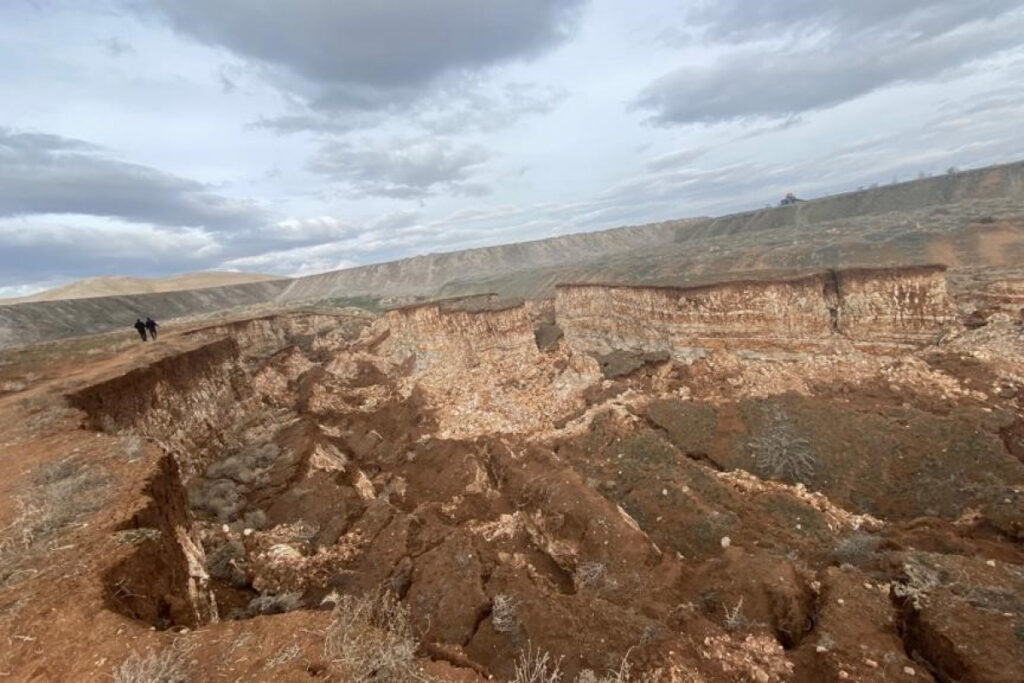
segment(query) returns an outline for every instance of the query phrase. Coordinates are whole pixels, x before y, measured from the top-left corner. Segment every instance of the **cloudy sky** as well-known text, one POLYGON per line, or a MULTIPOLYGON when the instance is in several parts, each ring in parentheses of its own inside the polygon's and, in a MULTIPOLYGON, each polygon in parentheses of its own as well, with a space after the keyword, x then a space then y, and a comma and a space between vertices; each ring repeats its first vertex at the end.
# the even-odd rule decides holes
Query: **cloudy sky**
POLYGON ((112 274, 157 276, 208 269, 304 274, 409 256, 694 215, 717 214, 772 204, 787 190, 808 197, 932 173, 1024 158, 1024 0, 643 0, 3 0, 0 9, 0 296, 19 295, 77 278, 112 274))

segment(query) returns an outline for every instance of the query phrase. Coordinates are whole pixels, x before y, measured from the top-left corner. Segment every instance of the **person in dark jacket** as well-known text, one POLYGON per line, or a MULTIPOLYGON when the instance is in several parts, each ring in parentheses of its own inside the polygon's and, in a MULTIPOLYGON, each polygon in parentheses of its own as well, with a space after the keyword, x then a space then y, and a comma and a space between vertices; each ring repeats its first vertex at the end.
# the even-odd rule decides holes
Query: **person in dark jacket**
POLYGON ((147 341, 146 324, 141 321, 141 319, 137 319, 136 323, 134 325, 140 336, 142 341, 147 341))
POLYGON ((148 317, 145 322, 145 326, 153 340, 157 340, 157 329, 159 326, 152 318, 148 317))

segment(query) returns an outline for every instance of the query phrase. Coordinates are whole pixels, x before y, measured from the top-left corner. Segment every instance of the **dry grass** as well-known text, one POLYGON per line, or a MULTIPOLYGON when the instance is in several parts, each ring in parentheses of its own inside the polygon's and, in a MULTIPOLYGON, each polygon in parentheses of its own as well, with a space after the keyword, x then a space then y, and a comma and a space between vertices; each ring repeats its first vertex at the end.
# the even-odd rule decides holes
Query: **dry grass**
POLYGON ((519 626, 519 620, 516 611, 519 603, 511 596, 503 594, 498 594, 494 596, 492 604, 491 622, 494 630, 500 633, 511 633, 517 630, 519 626))
MULTIPOLYGON (((547 652, 528 644, 527 649, 521 652, 515 667, 515 676, 510 683, 562 683, 567 680, 561 669, 562 658, 554 658, 547 652)), ((634 674, 628 660, 631 651, 627 651, 617 669, 610 670, 603 674, 598 674, 591 670, 585 668, 575 680, 575 683, 655 683, 655 678, 647 674, 634 674)))
POLYGON ((574 576, 577 586, 582 587, 594 587, 607 577, 607 568, 604 563, 591 561, 579 563, 574 576))
POLYGON ((560 683, 564 680, 561 670, 561 657, 553 658, 550 653, 533 647, 531 642, 526 650, 522 651, 516 663, 514 677, 511 683, 560 683))
POLYGON ((750 622, 743 613, 743 606, 744 598, 741 596, 735 606, 731 610, 727 605, 723 605, 724 614, 723 627, 729 632, 735 632, 747 628, 750 622))
POLYGON ((84 463, 73 457, 39 466, 31 476, 29 489, 16 498, 17 515, 12 523, 0 531, 0 585, 18 571, 17 566, 33 552, 43 549, 56 534, 78 522, 81 517, 102 507, 103 497, 98 494, 109 485, 109 477, 99 467, 84 463))
POLYGON ((121 454, 124 459, 130 462, 135 460, 142 455, 143 442, 140 436, 136 434, 126 434, 120 438, 121 454))
POLYGON ((24 421, 24 427, 27 433, 35 435, 45 432, 67 417, 72 413, 71 409, 62 404, 53 404, 47 403, 45 407, 31 410, 31 415, 24 421))
POLYGON ((768 425, 761 431, 761 435, 746 444, 752 455, 755 474, 764 478, 778 479, 791 483, 802 483, 807 484, 814 475, 816 463, 810 441, 796 436, 793 426, 781 409, 776 406, 771 408, 768 418, 768 425))
POLYGON ((296 592, 288 592, 277 594, 263 594, 250 601, 246 611, 249 616, 281 614, 297 610, 302 607, 301 594, 296 592))
POLYGON ((333 612, 333 620, 326 633, 324 646, 326 657, 341 675, 343 680, 358 683, 372 681, 376 683, 400 683, 430 680, 417 671, 415 655, 418 645, 410 620, 408 609, 399 602, 392 593, 388 592, 376 597, 356 597, 348 595, 339 597, 333 612))
POLYGON ((135 651, 115 670, 113 676, 114 683, 188 683, 189 679, 187 672, 186 661, 189 650, 188 646, 181 646, 175 645, 158 652, 151 652, 143 656, 135 651))

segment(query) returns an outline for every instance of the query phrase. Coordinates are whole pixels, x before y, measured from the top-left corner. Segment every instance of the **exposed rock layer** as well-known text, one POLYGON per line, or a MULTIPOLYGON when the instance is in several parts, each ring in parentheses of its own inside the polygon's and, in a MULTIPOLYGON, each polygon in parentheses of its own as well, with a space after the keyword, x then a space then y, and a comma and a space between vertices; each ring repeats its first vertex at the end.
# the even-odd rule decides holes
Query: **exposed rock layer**
POLYGON ((678 358, 701 356, 706 348, 723 345, 752 348, 773 347, 791 348, 825 344, 841 339, 868 345, 915 345, 934 340, 955 318, 956 309, 947 294, 942 267, 833 271, 792 280, 737 282, 691 288, 646 287, 581 284, 559 286, 556 297, 556 317, 572 347, 601 355, 620 349, 641 352, 668 351, 678 358))

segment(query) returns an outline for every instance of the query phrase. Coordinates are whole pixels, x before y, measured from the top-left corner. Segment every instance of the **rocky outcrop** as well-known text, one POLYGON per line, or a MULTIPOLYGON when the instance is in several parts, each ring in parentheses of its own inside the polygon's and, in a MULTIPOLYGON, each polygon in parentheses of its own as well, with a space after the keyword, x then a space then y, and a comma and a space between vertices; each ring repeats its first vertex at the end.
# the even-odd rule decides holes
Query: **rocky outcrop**
POLYGON ((456 301, 440 301, 404 307, 388 311, 374 328, 387 332, 384 352, 398 362, 415 356, 415 370, 422 370, 443 357, 447 363, 455 362, 468 366, 477 365, 480 356, 495 353, 523 355, 527 359, 538 354, 534 338, 534 330, 526 306, 522 304, 504 307, 482 308, 476 305, 462 306, 456 301))
POLYGON ((956 310, 946 291, 943 267, 832 271, 796 279, 772 281, 744 281, 690 288, 644 287, 618 285, 570 284, 557 287, 556 316, 571 346, 585 352, 602 355, 621 350, 640 352, 668 352, 679 360, 702 356, 710 348, 724 346, 744 348, 799 348, 818 346, 842 339, 865 345, 918 345, 935 339, 955 317, 956 310))
POLYGON ((567 348, 543 353, 538 348, 528 306, 524 304, 487 308, 475 300, 468 303, 447 301, 411 306, 390 311, 372 326, 369 335, 381 340, 375 351, 393 365, 405 368, 408 374, 400 383, 406 396, 415 390, 423 393, 432 407, 442 436, 456 438, 499 432, 524 432, 551 427, 558 418, 582 407, 581 391, 598 378, 597 363, 585 356, 569 354, 567 348))
POLYGON ((835 272, 838 301, 836 331, 856 342, 902 345, 906 344, 921 345, 935 341, 948 325, 956 319, 957 311, 947 291, 944 268, 939 266, 884 269, 852 269, 835 272))

